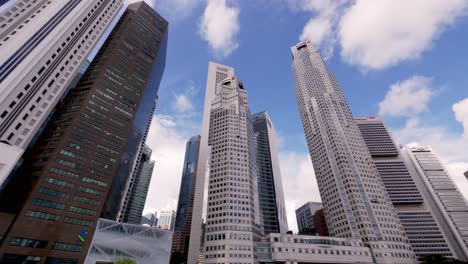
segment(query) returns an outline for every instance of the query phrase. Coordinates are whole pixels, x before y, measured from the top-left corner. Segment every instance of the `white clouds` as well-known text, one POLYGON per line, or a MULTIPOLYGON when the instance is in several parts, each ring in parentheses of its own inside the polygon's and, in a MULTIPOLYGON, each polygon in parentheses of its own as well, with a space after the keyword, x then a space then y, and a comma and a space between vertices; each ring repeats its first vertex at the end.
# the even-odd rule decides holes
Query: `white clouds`
POLYGON ((236 38, 240 30, 240 26, 238 18, 240 12, 239 8, 232 6, 228 6, 226 0, 208 0, 204 13, 201 19, 201 23, 199 29, 199 33, 202 38, 207 41, 210 47, 214 52, 216 56, 225 57, 231 54, 239 45, 236 38))
POLYGON ((464 129, 464 135, 465 139, 468 139, 468 98, 465 99, 455 104, 452 106, 453 112, 454 110, 456 120, 460 122, 463 125, 464 129))
POLYGON ((454 23, 455 18, 465 13, 468 4, 467 0, 418 0, 406 1, 384 0, 377 1, 373 0, 358 0, 352 7, 348 9, 341 19, 339 27, 339 38, 342 49, 341 54, 343 59, 351 64, 356 64, 369 69, 380 69, 397 64, 402 61, 417 58, 426 50, 430 48, 432 43, 445 28, 454 23))
POLYGON ((314 171, 312 165, 311 159, 308 153, 286 152, 280 152, 279 155, 280 166, 284 191, 289 229, 297 232, 297 223, 295 214, 295 210, 308 201, 320 201, 320 197, 314 171))
POLYGON ((390 89, 387 93, 383 101, 379 103, 379 115, 400 116, 413 116, 428 110, 428 104, 434 93, 432 86, 432 81, 430 78, 422 76, 412 76, 411 78, 391 85, 390 89))
POLYGON ((184 112, 189 111, 193 109, 193 105, 189 98, 186 94, 179 94, 181 95, 176 95, 175 100, 175 107, 177 111, 184 112))
POLYGON ((310 12, 314 15, 305 26, 300 39, 308 38, 323 52, 327 53, 338 42, 341 47, 341 57, 347 63, 356 65, 366 70, 377 70, 392 66, 404 61, 419 58, 423 52, 431 48, 433 42, 447 27, 453 25, 457 18, 467 14, 468 0, 413 0, 409 1, 397 0, 354 0, 329 1, 319 0, 287 0, 291 8, 310 12))

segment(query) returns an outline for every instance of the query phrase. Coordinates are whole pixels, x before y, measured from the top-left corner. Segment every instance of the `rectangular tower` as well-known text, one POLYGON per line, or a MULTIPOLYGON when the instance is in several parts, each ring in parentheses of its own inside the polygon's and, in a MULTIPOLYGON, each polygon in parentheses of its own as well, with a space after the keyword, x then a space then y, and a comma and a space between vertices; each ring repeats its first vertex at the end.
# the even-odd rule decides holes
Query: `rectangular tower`
POLYGON ((200 256, 202 232, 201 228, 203 223, 202 219, 204 211, 204 198, 206 186, 206 181, 209 170, 210 148, 208 144, 208 138, 210 122, 211 107, 212 101, 218 93, 217 84, 223 80, 234 76, 234 68, 213 62, 209 62, 208 69, 206 86, 204 104, 204 108, 199 151, 197 166, 197 178, 195 184, 195 189, 192 221, 189 248, 188 263, 198 263, 199 258, 200 256))
POLYGON ((151 158, 152 151, 150 147, 145 144, 141 155, 138 156, 138 163, 136 171, 136 175, 134 179, 130 179, 131 183, 130 183, 126 194, 121 212, 119 216, 119 221, 132 224, 140 224, 141 222, 143 210, 144 209, 148 191, 152 176, 155 163, 151 158))
POLYGON ((456 253, 455 256, 466 261, 468 260, 468 204, 458 189, 446 170, 432 150, 429 146, 423 146, 415 147, 407 146, 403 149, 402 153, 414 175, 417 183, 428 202, 431 206, 436 217, 442 225, 444 232, 447 236, 449 243, 453 248, 456 253))
POLYGON ((143 1, 129 6, 79 82, 76 88, 71 91, 57 109, 47 126, 26 158, 24 164, 2 193, 0 204, 2 209, 16 215, 15 220, 6 230, 0 252, 5 262, 23 261, 31 257, 47 263, 83 263, 88 247, 99 217, 115 220, 127 181, 137 158, 136 154, 152 114, 161 75, 164 69, 165 54, 168 23, 143 1))
POLYGON ((299 234, 304 234, 315 235, 316 233, 314 221, 314 216, 317 211, 323 208, 323 207, 322 203, 318 202, 307 202, 307 203, 303 205, 297 209, 295 211, 299 234))
POLYGON ((160 212, 158 222, 158 228, 166 230, 174 230, 175 221, 176 213, 174 210, 163 210, 161 211, 160 212))
POLYGON ((258 187, 259 203, 261 222, 263 228, 264 234, 275 233, 286 233, 288 230, 287 218, 283 190, 281 175, 279 164, 276 140, 276 133, 271 120, 266 112, 263 112, 252 115, 252 119, 255 136, 257 159, 258 187))
POLYGON ((368 117, 366 118, 355 118, 357 124, 360 131, 369 150, 387 191, 403 226, 406 234, 414 251, 417 256, 432 255, 440 255, 448 257, 463 258, 459 248, 456 244, 450 231, 447 227, 447 223, 442 219, 437 217, 437 211, 432 202, 428 201, 420 190, 422 187, 417 184, 414 173, 410 172, 406 163, 401 154, 399 149, 392 138, 382 119, 374 117, 368 117))
POLYGON ((207 212, 204 248, 204 263, 256 263, 255 252, 255 242, 259 240, 261 233, 258 200, 256 157, 255 141, 252 122, 247 97, 247 93, 242 83, 236 76, 222 80, 217 86, 217 95, 212 102, 211 109, 208 144, 211 148, 211 153, 208 190, 207 212))
POLYGON ((340 87, 333 74, 329 72, 320 54, 314 50, 310 42, 302 42, 292 47, 293 62, 292 66, 295 79, 295 92, 307 141, 323 204, 329 232, 331 236, 362 239, 365 244, 371 249, 372 255, 376 263, 414 263, 416 258, 402 227, 374 163, 352 115, 351 111, 340 87))
POLYGON ((57 1, 39 0, 35 1, 19 0, 0 13, 0 165, 0 188, 14 169, 25 150, 34 138, 66 91, 70 84, 89 54, 123 5, 124 0, 83 0, 57 1))
POLYGON ((201 137, 198 135, 193 137, 187 142, 181 182, 174 230, 172 245, 172 252, 174 253, 179 252, 186 260, 188 255, 190 236, 193 217, 193 207, 195 196, 195 185, 197 177, 197 167, 200 142, 201 137))

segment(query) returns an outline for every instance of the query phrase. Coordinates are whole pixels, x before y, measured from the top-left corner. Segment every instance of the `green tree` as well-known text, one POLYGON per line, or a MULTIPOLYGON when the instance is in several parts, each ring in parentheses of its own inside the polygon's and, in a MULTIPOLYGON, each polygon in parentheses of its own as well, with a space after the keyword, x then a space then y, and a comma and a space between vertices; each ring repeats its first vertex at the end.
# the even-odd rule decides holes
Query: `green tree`
POLYGON ((130 258, 124 257, 125 258, 121 258, 113 262, 115 264, 136 264, 138 263, 134 260, 130 258))

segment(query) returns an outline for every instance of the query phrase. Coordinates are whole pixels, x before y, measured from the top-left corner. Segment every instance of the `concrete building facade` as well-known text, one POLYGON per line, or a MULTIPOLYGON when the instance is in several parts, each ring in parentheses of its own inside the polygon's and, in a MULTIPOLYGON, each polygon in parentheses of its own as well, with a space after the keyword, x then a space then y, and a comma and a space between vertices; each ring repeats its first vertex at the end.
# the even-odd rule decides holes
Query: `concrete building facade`
POLYGON ((123 5, 123 0, 48 1, 44 0, 31 1, 27 0, 19 0, 0 13, 0 73, 0 186, 3 186, 23 154, 68 88, 73 79, 88 56, 123 5))
POLYGON ((436 209, 431 202, 424 198, 423 194, 420 190, 423 186, 418 186, 414 173, 410 172, 406 163, 384 122, 381 118, 373 117, 368 117, 364 118, 355 118, 357 124, 375 163, 387 191, 389 195, 415 253, 419 257, 426 255, 438 255, 459 258, 460 252, 453 243, 452 236, 444 220, 436 217, 434 211, 436 209))
POLYGON ((189 246, 188 263, 193 264, 198 263, 202 250, 201 242, 203 239, 202 233, 203 215, 206 211, 204 205, 205 201, 204 196, 205 193, 209 170, 209 163, 211 152, 210 146, 208 144, 208 140, 210 124, 211 106, 213 100, 219 92, 218 84, 223 80, 234 76, 234 68, 225 65, 209 62, 208 69, 205 93, 204 106, 201 131, 200 136, 200 144, 197 165, 194 200, 190 239, 189 246))
POLYGON ((307 202, 295 211, 298 228, 299 234, 304 234, 312 232, 313 232, 315 236, 315 231, 311 231, 315 229, 314 218, 315 212, 323 208, 323 204, 319 202, 307 202))
POLYGON ((276 139, 276 132, 270 117, 266 112, 263 112, 252 115, 252 119, 255 136, 257 161, 258 184, 259 205, 261 221, 264 234, 273 233, 287 233, 288 227, 285 203, 283 189, 281 174, 279 165, 278 154, 276 139))
POLYGON ((374 163, 352 115, 351 111, 340 87, 335 77, 327 68, 320 54, 314 50, 310 42, 301 42, 291 48, 293 59, 292 66, 296 83, 295 88, 298 105, 323 204, 329 232, 331 236, 346 238, 361 239, 365 245, 369 247, 375 263, 414 263, 416 258, 374 163))
POLYGON ((140 144, 154 108, 154 103, 164 67, 168 23, 149 6, 143 2, 130 4, 76 87, 67 96, 57 109, 44 131, 38 139, 22 166, 1 195, 0 204, 2 211, 11 215, 15 215, 14 220, 9 222, 0 217, 4 238, 0 248, 3 262, 19 262, 32 258, 38 259, 38 263, 83 263, 83 262, 99 217, 116 220, 127 181, 137 158, 137 148, 140 144))
POLYGON ((204 263, 208 264, 221 263, 238 263, 243 264, 256 263, 255 248, 255 242, 259 240, 261 235, 260 216, 258 204, 258 194, 256 156, 255 140, 247 96, 247 92, 241 81, 235 76, 222 80, 217 86, 218 93, 212 102, 211 109, 208 145, 211 147, 211 156, 209 177, 204 249, 204 263))
POLYGON ((259 263, 282 263, 287 264, 310 263, 331 263, 335 264, 356 263, 365 263, 369 264, 374 263, 372 257, 371 251, 360 239, 313 236, 285 234, 277 234, 271 233, 262 239, 262 241, 257 243, 257 253, 259 263))
MULTIPOLYGON (((414 178, 423 195, 427 201, 427 204, 431 206, 433 214, 442 228, 447 239, 448 244, 452 249, 455 257, 467 261, 468 259, 468 204, 449 175, 447 171, 429 146, 406 146, 402 151, 403 156, 407 162, 409 168, 415 176, 414 178)), ((413 218, 409 222, 414 222, 417 220, 413 218)))
POLYGON ((175 220, 176 216, 176 212, 173 210, 161 210, 159 214, 158 223, 158 228, 165 230, 174 230, 175 220))

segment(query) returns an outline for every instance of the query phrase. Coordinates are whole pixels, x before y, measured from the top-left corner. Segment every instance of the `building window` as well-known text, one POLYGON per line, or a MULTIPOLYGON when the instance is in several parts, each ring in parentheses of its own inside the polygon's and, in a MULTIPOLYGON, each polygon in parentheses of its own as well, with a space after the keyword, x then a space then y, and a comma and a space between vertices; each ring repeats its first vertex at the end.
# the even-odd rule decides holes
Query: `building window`
POLYGON ((46 248, 48 244, 48 242, 46 241, 38 240, 23 238, 13 237, 10 242, 10 245, 15 246, 25 247, 38 248, 46 248))
POLYGON ((83 248, 83 246, 82 245, 70 244, 66 243, 54 242, 52 248, 56 250, 68 251, 77 252, 81 252, 83 248))
POLYGON ((59 219, 59 216, 54 214, 51 214, 43 212, 37 211, 29 210, 26 212, 26 216, 36 218, 43 219, 47 220, 56 221, 59 219))

